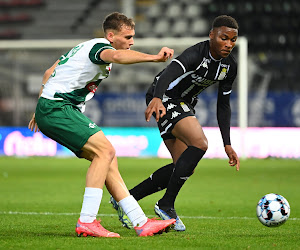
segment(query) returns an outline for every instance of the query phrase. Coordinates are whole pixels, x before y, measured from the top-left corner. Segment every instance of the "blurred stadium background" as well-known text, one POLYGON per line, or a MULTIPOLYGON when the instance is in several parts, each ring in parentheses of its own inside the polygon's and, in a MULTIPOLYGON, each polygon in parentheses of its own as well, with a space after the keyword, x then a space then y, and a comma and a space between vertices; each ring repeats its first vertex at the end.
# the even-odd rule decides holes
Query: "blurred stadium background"
MULTIPOLYGON (((188 38, 202 38, 208 36, 212 20, 218 15, 225 14, 235 17, 240 25, 239 35, 248 38, 248 47, 247 68, 248 86, 247 129, 239 129, 237 83, 232 97, 232 142, 239 153, 247 157, 279 157, 300 158, 300 86, 298 76, 300 57, 300 35, 298 31, 300 22, 300 2, 296 0, 248 0, 244 1, 234 0, 223 1, 219 0, 121 0, 117 1, 91 0, 0 0, 0 128, 0 155, 71 155, 67 151, 39 134, 33 135, 26 127, 34 111, 43 73, 62 54, 71 48, 60 48, 8 49, 9 45, 16 41, 20 44, 27 42, 36 44, 43 40, 56 41, 56 39, 66 39, 69 43, 103 36, 101 25, 106 15, 114 11, 122 12, 135 19, 136 25, 136 40, 148 38, 157 38, 151 48, 138 44, 132 48, 146 52, 157 53, 160 47, 167 44, 160 43, 166 38, 186 39, 187 44, 173 45, 176 56, 190 45, 188 38)), ((114 65, 111 76, 102 82, 94 99, 88 102, 87 113, 106 133, 117 149, 118 156, 154 156, 169 157, 163 147, 154 121, 147 123, 143 120, 145 107, 144 95, 154 76, 164 68, 165 64, 152 63, 127 66, 114 65)), ((216 115, 216 86, 212 86, 201 94, 197 110, 197 116, 203 126, 210 142, 210 148, 206 157, 224 157, 221 139, 217 126, 216 115)), ((234 52, 237 58, 238 47, 234 52)))

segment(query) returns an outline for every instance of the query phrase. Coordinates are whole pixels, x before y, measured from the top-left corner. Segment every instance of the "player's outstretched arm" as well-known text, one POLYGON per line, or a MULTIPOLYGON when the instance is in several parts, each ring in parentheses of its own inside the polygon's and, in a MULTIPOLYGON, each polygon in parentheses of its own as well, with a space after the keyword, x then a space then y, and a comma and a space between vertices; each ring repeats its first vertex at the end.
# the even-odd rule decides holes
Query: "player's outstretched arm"
POLYGON ((149 104, 145 112, 145 118, 147 122, 149 122, 151 117, 154 112, 156 116, 156 120, 158 123, 159 118, 163 117, 166 113, 166 110, 163 104, 162 105, 162 100, 160 98, 154 97, 149 104))
POLYGON ((103 61, 110 63, 127 64, 131 64, 145 62, 164 62, 173 57, 174 51, 175 50, 165 47, 163 47, 157 55, 153 55, 140 52, 132 50, 119 50, 107 49, 101 52, 100 57, 103 61))
POLYGON ((229 162, 230 166, 236 166, 236 170, 239 171, 240 167, 240 162, 238 157, 236 153, 232 147, 230 146, 232 145, 225 145, 225 151, 229 159, 229 162))

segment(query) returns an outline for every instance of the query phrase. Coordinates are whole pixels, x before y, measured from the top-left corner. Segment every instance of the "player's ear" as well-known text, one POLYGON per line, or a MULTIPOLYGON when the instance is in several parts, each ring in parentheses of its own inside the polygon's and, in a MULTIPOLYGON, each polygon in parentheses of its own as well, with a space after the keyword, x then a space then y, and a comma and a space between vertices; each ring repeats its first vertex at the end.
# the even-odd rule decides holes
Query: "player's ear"
POLYGON ((212 39, 213 39, 214 35, 214 31, 215 30, 211 29, 209 34, 209 38, 212 39))
POLYGON ((107 40, 112 43, 114 39, 114 33, 112 31, 108 31, 106 35, 107 40))

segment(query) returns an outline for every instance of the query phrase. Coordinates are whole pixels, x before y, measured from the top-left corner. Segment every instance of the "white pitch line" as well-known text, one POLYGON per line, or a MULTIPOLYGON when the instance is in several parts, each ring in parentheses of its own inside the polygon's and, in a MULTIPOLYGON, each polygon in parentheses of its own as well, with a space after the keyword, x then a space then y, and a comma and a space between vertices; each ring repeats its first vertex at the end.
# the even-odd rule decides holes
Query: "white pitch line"
MULTIPOLYGON (((64 213, 44 212, 29 212, 11 211, 0 211, 0 216, 1 214, 14 215, 58 215, 69 216, 78 215, 79 217, 79 213, 64 213)), ((200 216, 180 216, 180 218, 193 219, 231 219, 233 220, 238 219, 242 219, 247 220, 256 219, 256 217, 220 217, 200 216)), ((118 215, 116 214, 98 214, 98 216, 103 217, 113 217, 118 215)), ((289 220, 300 220, 300 218, 289 218, 289 220)), ((147 215, 150 217, 156 216, 154 215, 147 215)))
MULTIPOLYGON (((197 219, 233 219, 231 220, 240 219, 249 220, 253 219, 257 219, 256 215, 255 217, 217 217, 201 216, 180 216, 180 218, 197 219)), ((300 220, 300 218, 289 218, 289 220, 300 220)))

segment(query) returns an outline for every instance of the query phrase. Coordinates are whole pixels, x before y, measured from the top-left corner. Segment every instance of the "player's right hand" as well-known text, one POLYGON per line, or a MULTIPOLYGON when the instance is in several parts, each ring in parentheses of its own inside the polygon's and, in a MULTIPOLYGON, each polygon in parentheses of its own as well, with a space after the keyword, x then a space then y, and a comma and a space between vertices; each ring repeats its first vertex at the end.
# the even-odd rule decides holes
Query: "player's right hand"
POLYGON ((31 131, 38 132, 40 131, 36 122, 35 117, 35 113, 34 113, 31 120, 30 121, 28 127, 31 131))
POLYGON ((155 114, 156 122, 158 122, 158 120, 166 114, 166 110, 163 104, 162 105, 162 100, 160 98, 154 97, 149 104, 145 112, 145 118, 147 122, 149 122, 151 117, 154 112, 155 114))
POLYGON ((159 62, 166 62, 167 60, 172 58, 174 53, 174 50, 167 47, 163 47, 157 55, 159 58, 156 60, 154 61, 159 62))

